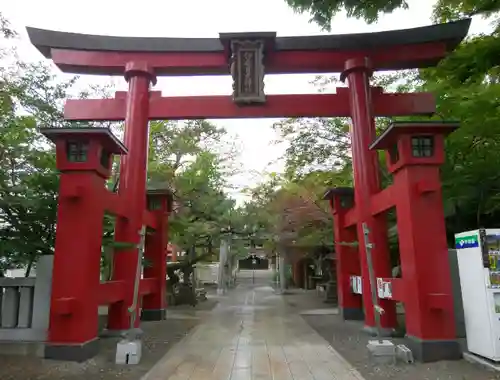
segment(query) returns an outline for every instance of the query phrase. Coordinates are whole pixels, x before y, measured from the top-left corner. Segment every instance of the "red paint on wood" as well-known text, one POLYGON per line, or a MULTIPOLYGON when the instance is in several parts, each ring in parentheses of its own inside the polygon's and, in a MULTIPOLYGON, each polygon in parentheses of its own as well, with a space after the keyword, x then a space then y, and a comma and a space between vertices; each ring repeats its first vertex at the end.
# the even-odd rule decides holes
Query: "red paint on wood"
MULTIPOLYGON (((149 132, 148 120, 149 88, 152 79, 150 72, 140 72, 144 67, 133 68, 133 62, 128 68, 130 73, 125 122, 124 144, 128 149, 127 156, 121 156, 120 172, 119 195, 127 206, 128 219, 118 218, 116 222, 115 233, 115 241, 134 244, 137 248, 140 243, 140 234, 143 223, 144 211, 146 207, 146 175, 149 132)), ((109 309, 108 328, 112 330, 121 330, 128 329, 130 325, 130 316, 127 308, 133 305, 134 293, 134 283, 137 275, 138 255, 138 248, 121 249, 114 257, 113 280, 125 281, 125 293, 124 302, 112 304, 109 309)), ((139 305, 136 309, 135 327, 139 327, 139 305)), ((129 76, 126 71, 125 76, 129 76)))
POLYGON ((352 207, 346 211, 344 219, 344 227, 350 227, 354 225, 358 222, 358 215, 355 207, 352 207))
POLYGON ((391 208, 395 206, 397 197, 397 192, 393 186, 383 189, 379 192, 373 195, 371 199, 371 211, 372 215, 380 214, 387 211, 391 208))
MULTIPOLYGON (((342 88, 338 88, 336 94, 292 95, 268 95, 265 105, 241 107, 235 104, 230 96, 159 97, 150 97, 149 108, 149 120, 156 120, 197 119, 254 118, 303 117, 349 117, 351 113, 350 109, 348 92, 342 88)), ((435 104, 433 95, 429 93, 395 94, 383 94, 377 91, 373 95, 374 116, 400 116, 424 114, 432 114, 435 110, 435 104)), ((65 119, 86 121, 91 120, 123 121, 126 113, 126 100, 120 96, 116 99, 70 99, 66 101, 64 112, 65 119)))
POLYGON ((362 298, 360 295, 352 293, 350 281, 350 277, 356 275, 356 276, 360 275, 361 271, 359 256, 357 247, 344 245, 341 243, 355 243, 357 238, 355 229, 351 228, 340 228, 339 232, 335 227, 336 253, 336 258, 337 275, 340 280, 338 287, 339 303, 340 307, 350 309, 357 309, 362 310, 362 298))
POLYGON ((342 206, 342 195, 337 194, 333 194, 331 199, 329 200, 334 222, 333 227, 334 232, 337 281, 338 298, 339 306, 342 310, 346 309, 362 311, 362 297, 352 292, 351 288, 350 277, 354 275, 360 275, 361 270, 358 249, 355 245, 350 246, 349 243, 357 243, 356 228, 347 228, 346 215, 354 209, 347 209, 342 206))
MULTIPOLYGON (((369 57, 375 70, 390 70, 426 67, 436 63, 446 55, 448 50, 444 42, 433 42, 415 45, 392 46, 371 51, 367 50, 359 51, 326 50, 322 51, 269 51, 266 55, 266 74, 332 73, 343 71, 345 62, 349 59, 369 57)), ((224 52, 171 52, 153 53, 94 51, 79 51, 51 48, 51 55, 53 62, 64 72, 73 73, 115 75, 122 75, 127 62, 138 61, 147 62, 158 75, 229 75, 229 68, 227 56, 224 52)))
MULTIPOLYGON (((370 231, 369 236, 370 242, 374 244, 371 252, 373 268, 376 277, 391 277, 391 269, 388 245, 387 226, 385 215, 374 217, 371 211, 371 197, 380 191, 379 164, 377 152, 370 151, 369 146, 376 136, 369 86, 369 78, 371 74, 371 64, 368 59, 352 59, 346 62, 346 69, 342 76, 346 78, 349 84, 352 123, 351 134, 355 190, 355 203, 358 216, 357 231, 361 264, 363 299, 365 314, 365 324, 371 327, 375 326, 374 312, 370 287, 369 273, 362 225, 364 222, 370 231)), ((397 324, 395 306, 391 300, 379 299, 379 305, 385 310, 380 319, 382 328, 395 328, 397 324)))
POLYGON ((147 236, 145 250, 145 258, 150 264, 144 268, 144 277, 154 279, 157 287, 155 292, 148 295, 143 298, 143 310, 162 310, 166 308, 166 280, 167 272, 166 268, 168 239, 168 225, 167 198, 163 197, 160 210, 157 210, 151 213, 156 217, 157 228, 154 233, 147 236))
POLYGON ((104 214, 102 198, 98 196, 104 186, 105 179, 95 172, 87 172, 78 171, 62 173, 60 179, 60 193, 65 194, 67 188, 81 187, 86 195, 76 199, 59 196, 52 287, 50 322, 48 340, 52 343, 83 343, 96 338, 98 329, 98 315, 102 226, 102 221, 104 214), (62 301, 74 299, 75 307, 71 301, 62 301))
POLYGON ((69 316, 75 312, 75 298, 71 297, 64 297, 66 298, 61 298, 53 300, 51 307, 51 312, 55 314, 56 315, 65 316, 65 317, 69 316))
MULTIPOLYGON (((158 279, 156 278, 151 278, 147 277, 143 279, 142 279, 140 283, 139 290, 139 294, 142 296, 148 295, 157 294, 158 286, 158 279)), ((144 299, 142 304, 143 310, 144 308, 144 299)))
MULTIPOLYGON (((407 334, 424 340, 455 339, 455 324, 451 276, 448 255, 442 198, 439 175, 439 163, 434 166, 426 164, 419 166, 415 165, 403 166, 394 174, 394 186, 398 187, 397 208, 397 218, 401 264, 404 282, 406 325, 407 334), (418 195, 414 188, 421 181, 432 182, 434 191, 429 193, 418 195), (439 308, 443 312, 436 312, 435 308, 439 308)), ((411 151, 406 150, 401 155, 411 155, 411 151)))
POLYGON ((384 279, 391 282, 392 286, 392 296, 393 300, 406 303, 407 301, 405 297, 405 284, 403 279, 399 278, 392 278, 388 279, 384 279))
POLYGON ((62 198, 67 198, 75 201, 79 198, 85 196, 85 189, 81 184, 77 183, 72 183, 74 184, 69 184, 63 188, 62 187, 59 191, 59 197, 62 198))
POLYGON ((145 210, 143 214, 143 224, 154 229, 155 229, 159 226, 158 221, 156 216, 153 212, 146 210, 145 210))
POLYGON ((427 307, 432 310, 443 310, 443 311, 447 310, 447 306, 449 298, 449 294, 439 293, 432 293, 427 295, 427 307))
POLYGON ((105 210, 112 215, 119 217, 126 217, 127 211, 127 205, 124 203, 122 198, 116 193, 110 191, 104 188, 101 196, 104 198, 105 210))
POLYGON ((100 283, 98 297, 99 301, 99 305, 105 305, 112 304, 118 302, 123 301, 124 297, 124 289, 125 281, 109 281, 101 284, 100 283))

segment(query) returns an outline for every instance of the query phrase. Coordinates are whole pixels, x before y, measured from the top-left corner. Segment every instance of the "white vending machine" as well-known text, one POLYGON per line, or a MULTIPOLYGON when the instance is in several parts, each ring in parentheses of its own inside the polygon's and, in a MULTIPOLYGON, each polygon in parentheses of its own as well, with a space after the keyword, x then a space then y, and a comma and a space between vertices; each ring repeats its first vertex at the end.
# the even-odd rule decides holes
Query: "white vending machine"
POLYGON ((500 361, 500 229, 479 229, 455 234, 455 238, 464 312, 468 351, 494 361, 500 361))

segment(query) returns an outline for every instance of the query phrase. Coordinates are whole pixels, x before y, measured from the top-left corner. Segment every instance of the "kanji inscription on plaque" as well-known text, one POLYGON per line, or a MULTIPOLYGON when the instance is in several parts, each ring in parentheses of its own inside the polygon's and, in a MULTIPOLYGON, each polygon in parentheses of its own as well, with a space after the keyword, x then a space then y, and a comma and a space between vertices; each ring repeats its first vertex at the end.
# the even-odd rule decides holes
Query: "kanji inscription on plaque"
POLYGON ((231 59, 230 68, 233 81, 233 100, 237 103, 241 104, 264 103, 266 99, 264 91, 264 66, 263 62, 264 54, 264 40, 249 40, 243 41, 234 39, 231 43, 231 59))

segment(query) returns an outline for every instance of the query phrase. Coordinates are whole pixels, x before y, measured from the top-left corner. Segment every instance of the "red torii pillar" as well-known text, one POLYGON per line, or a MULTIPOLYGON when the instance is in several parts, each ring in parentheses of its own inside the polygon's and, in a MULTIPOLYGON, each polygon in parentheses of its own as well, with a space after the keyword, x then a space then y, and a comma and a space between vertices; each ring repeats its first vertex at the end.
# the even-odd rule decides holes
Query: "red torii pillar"
MULTIPOLYGON (((125 70, 125 78, 129 84, 129 89, 126 100, 126 107, 124 143, 129 150, 128 157, 122 156, 120 164, 120 172, 119 193, 129 208, 129 219, 117 218, 114 237, 118 241, 140 245, 140 234, 143 224, 143 217, 146 206, 146 193, 147 163, 149 140, 149 89, 151 83, 156 84, 156 77, 150 67, 145 62, 132 61, 127 64, 125 70)), ((108 330, 127 330, 130 326, 130 315, 128 308, 133 304, 134 292, 134 281, 130 280, 136 278, 137 266, 141 264, 138 259, 138 248, 120 250, 114 257, 113 280, 124 280, 126 284, 124 301, 112 304, 109 309, 108 320, 108 330)), ((135 328, 139 327, 139 305, 136 306, 135 328)))
POLYGON ((338 303, 341 314, 344 320, 364 320, 365 316, 362 303, 362 296, 353 292, 351 288, 351 276, 358 276, 361 274, 359 253, 356 244, 358 240, 355 226, 345 227, 347 212, 352 207, 354 192, 352 188, 342 187, 338 187, 328 191, 323 198, 329 200, 330 205, 330 209, 333 215, 334 223, 335 256, 336 266, 338 297, 338 303))
POLYGON ((168 227, 169 215, 172 209, 172 193, 166 188, 162 189, 148 190, 147 194, 148 208, 156 218, 157 222, 156 232, 153 234, 146 234, 144 258, 149 261, 144 268, 144 278, 157 278, 159 287, 156 292, 146 295, 143 299, 141 320, 148 321, 156 321, 165 319, 166 315, 166 279, 167 273, 166 268, 168 244, 168 227))
MULTIPOLYGON (((371 196, 377 193, 381 190, 379 161, 377 152, 369 149, 371 143, 376 137, 373 109, 369 79, 373 72, 368 58, 361 59, 351 59, 346 62, 344 71, 341 75, 341 79, 348 81, 349 86, 352 126, 350 131, 351 137, 354 177, 355 188, 354 193, 357 217, 357 233, 361 263, 363 298, 365 317, 365 325, 368 330, 372 330, 375 325, 375 320, 366 250, 364 239, 363 222, 367 225, 370 232, 369 236, 373 247, 371 253, 375 277, 391 277, 391 269, 388 242, 388 228, 385 216, 373 216, 371 210, 371 196)), ((381 326, 389 336, 397 323, 395 305, 393 301, 380 299, 379 304, 384 311, 380 319, 381 326)))

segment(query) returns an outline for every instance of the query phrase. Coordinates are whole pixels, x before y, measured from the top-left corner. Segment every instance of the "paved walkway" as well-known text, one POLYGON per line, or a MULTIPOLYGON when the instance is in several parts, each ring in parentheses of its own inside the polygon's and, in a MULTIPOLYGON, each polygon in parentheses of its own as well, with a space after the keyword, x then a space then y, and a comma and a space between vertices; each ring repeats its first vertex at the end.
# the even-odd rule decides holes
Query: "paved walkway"
POLYGON ((250 275, 242 273, 240 283, 237 288, 224 297, 210 315, 181 342, 175 346, 142 380, 363 380, 362 376, 355 370, 322 338, 297 314, 288 308, 281 296, 274 294, 272 288, 264 284, 270 280, 270 273, 259 273, 253 284, 250 275))

